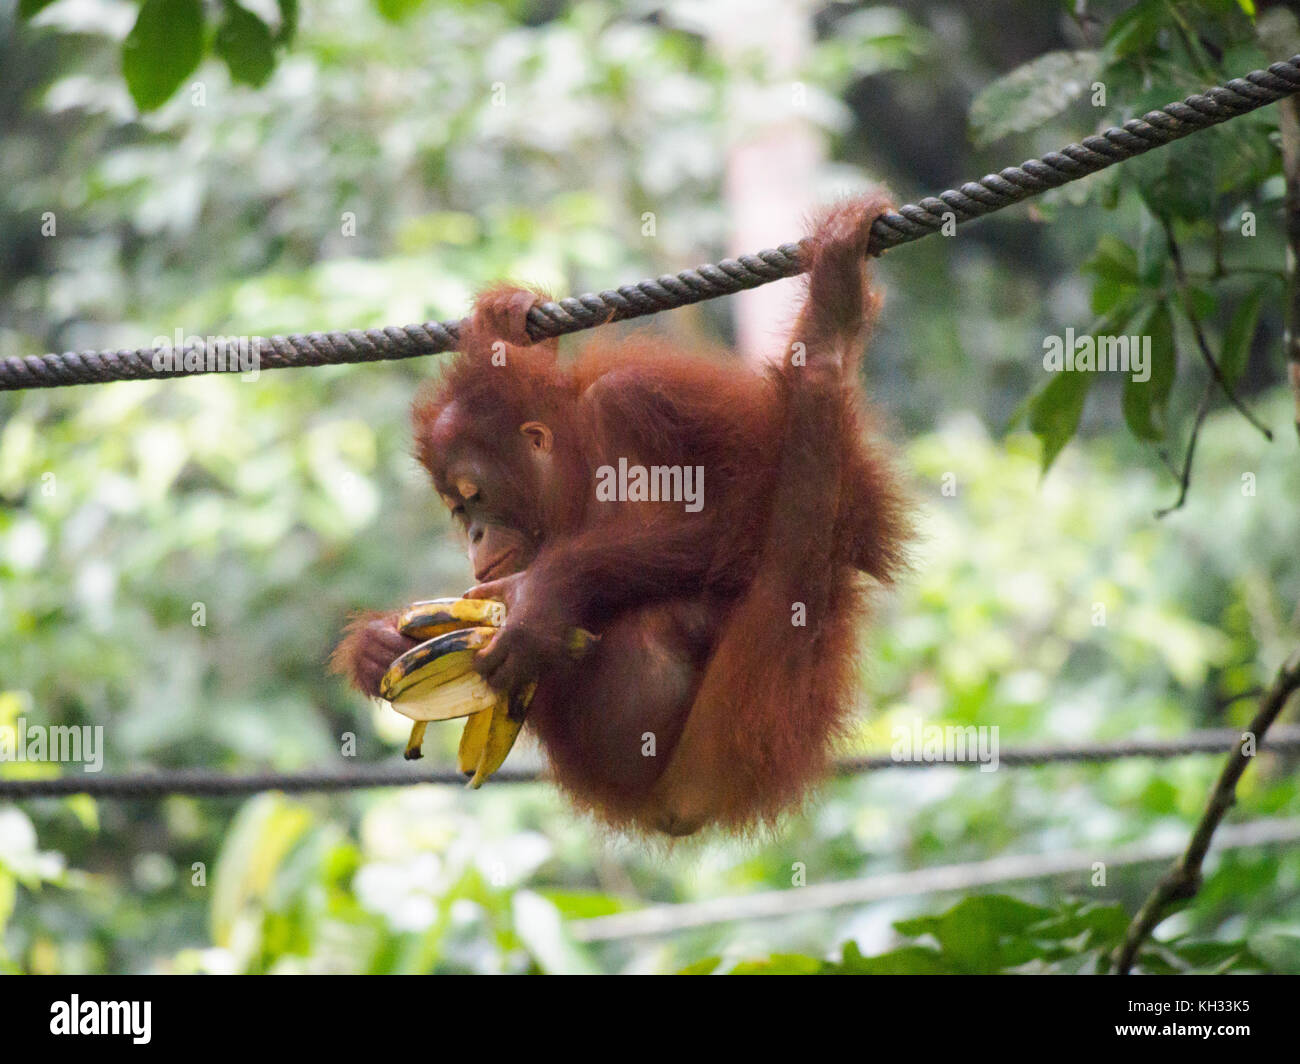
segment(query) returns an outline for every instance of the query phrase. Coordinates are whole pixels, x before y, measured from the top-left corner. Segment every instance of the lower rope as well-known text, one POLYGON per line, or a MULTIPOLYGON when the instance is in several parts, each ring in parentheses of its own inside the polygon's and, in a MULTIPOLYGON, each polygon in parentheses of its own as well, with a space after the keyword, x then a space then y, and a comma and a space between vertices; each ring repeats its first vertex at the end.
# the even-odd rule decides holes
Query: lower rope
MULTIPOLYGON (((0 799, 16 800, 86 795, 99 798, 153 800, 173 795, 201 797, 233 797, 275 790, 287 793, 328 792, 426 784, 465 784, 466 778, 455 770, 421 771, 406 761, 341 770, 312 770, 294 773, 268 772, 235 775, 201 771, 180 770, 121 776, 71 776, 0 780, 0 799)), ((1127 740, 1107 743, 1049 744, 1011 748, 997 753, 997 763, 1017 767, 1073 762, 1104 762, 1138 757, 1167 758, 1199 754, 1223 754, 1234 748, 1242 736, 1237 729, 1217 729, 1195 732, 1177 739, 1127 740)), ((961 761, 896 760, 889 755, 842 760, 836 767, 836 775, 842 777, 887 769, 977 766, 982 763, 971 757, 961 761)), ((1261 750, 1300 752, 1300 726, 1286 726, 1272 730, 1261 745, 1261 750)), ((534 771, 502 769, 491 778, 493 782, 516 783, 533 782, 545 777, 534 771)))

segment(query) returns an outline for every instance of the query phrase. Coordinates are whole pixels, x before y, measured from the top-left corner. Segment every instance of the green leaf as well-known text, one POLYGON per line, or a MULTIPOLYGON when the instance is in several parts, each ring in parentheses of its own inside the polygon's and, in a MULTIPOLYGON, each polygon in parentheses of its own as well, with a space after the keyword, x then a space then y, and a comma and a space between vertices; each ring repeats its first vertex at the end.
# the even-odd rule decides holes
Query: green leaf
POLYGON ((923 31, 913 24, 903 12, 894 7, 873 6, 854 11, 836 20, 835 32, 818 42, 803 69, 801 81, 819 86, 822 91, 838 94, 853 80, 886 71, 906 68, 915 56, 926 53, 927 48, 923 31))
POLYGON ((422 6, 425 0, 374 0, 376 8, 381 15, 390 22, 398 23, 406 18, 417 9, 422 6))
POLYGON ((166 101, 199 64, 203 50, 203 22, 201 0, 145 0, 134 25, 124 41, 122 52, 123 72, 133 99, 141 111, 153 110, 166 101))
POLYGON ((905 975, 912 974, 957 974, 957 970, 945 956, 933 948, 918 946, 907 946, 872 957, 864 957, 859 953, 850 959, 846 945, 844 962, 838 970, 844 974, 905 975))
POLYGON ((1027 929, 1051 917, 1053 911, 1002 895, 978 895, 963 900, 941 915, 923 917, 897 922, 894 928, 908 936, 931 935, 939 942, 944 957, 950 960, 953 970, 968 972, 993 972, 1033 960, 1042 951, 1023 935, 1027 929))
POLYGON ((1144 211, 1138 250, 1138 281, 1142 287, 1150 289, 1159 288, 1162 282, 1169 256, 1169 247, 1165 229, 1148 213, 1144 211))
POLYGON ((962 924, 978 924, 990 926, 1004 932, 1020 932, 1053 916, 1052 910, 1030 904, 1006 895, 976 895, 963 900, 938 916, 924 916, 895 922, 894 927, 899 933, 909 936, 932 934, 942 942, 946 933, 962 924))
POLYGON ((237 4, 231 3, 225 7, 225 18, 216 35, 215 51, 225 62, 234 81, 258 88, 267 81, 275 67, 274 41, 269 28, 260 18, 237 4))
POLYGON ((627 911, 630 905, 622 899, 604 892, 554 889, 540 889, 536 892, 553 904, 565 919, 583 919, 599 917, 627 911))
POLYGON ((1031 431, 1042 441, 1042 469, 1046 474, 1061 451, 1077 431, 1086 397, 1093 379, 1092 373, 1063 371, 1056 374, 1046 387, 1032 400, 1029 412, 1029 424, 1031 431))
POLYGON ((18 8, 19 14, 22 18, 29 19, 53 2, 53 0, 20 0, 18 8))
POLYGON ((710 975, 721 965, 721 956, 710 956, 696 961, 679 971, 680 975, 710 975))
POLYGON ((1138 263, 1137 254, 1132 247, 1113 235, 1105 234, 1098 241, 1093 254, 1084 265, 1083 269, 1097 277, 1111 280, 1117 283, 1135 285, 1138 281, 1138 263))
POLYGON ((1183 304, 1190 317, 1192 316, 1201 321, 1213 317, 1216 312, 1218 304, 1216 296, 1210 291, 1200 286, 1191 285, 1186 288, 1184 293, 1183 304))
POLYGON ((730 974, 739 975, 810 975, 821 974, 826 966, 825 962, 817 958, 798 954, 774 954, 766 960, 741 963, 732 968, 730 974))
POLYGON ((1139 273, 1138 256, 1134 249, 1116 237, 1106 235, 1099 240, 1093 254, 1081 268, 1095 279, 1090 303, 1094 314, 1101 315, 1112 312, 1125 301, 1132 298, 1139 286, 1139 273))
POLYGON ((1176 375, 1176 349, 1174 344, 1172 316, 1168 304, 1163 301, 1152 308, 1131 339, 1145 345, 1145 338, 1150 337, 1150 361, 1148 378, 1144 381, 1135 380, 1131 372, 1125 377, 1122 403, 1124 418, 1131 433, 1139 439, 1154 441, 1163 439, 1166 431, 1165 412, 1176 375))
POLYGON ((1044 54, 1025 64, 983 89, 972 102, 970 116, 973 138, 977 146, 983 146, 1008 134, 1033 129, 1060 112, 1084 92, 1097 77, 1100 66, 1097 53, 1090 51, 1058 51, 1044 54))
POLYGON ((295 36, 298 23, 299 8, 298 0, 277 0, 280 13, 280 24, 275 36, 275 43, 280 44, 289 43, 295 36))
POLYGON ((1285 973, 1293 973, 1300 972, 1300 931, 1278 928, 1273 930, 1265 931, 1251 937, 1249 947, 1252 955, 1260 957, 1270 970, 1285 973))
POLYGON ((17 888, 17 880, 15 876, 0 866, 0 932, 4 931, 15 908, 17 888))
POLYGON ((228 831, 215 868, 210 915, 214 943, 228 946, 231 936, 243 915, 262 906, 283 863, 311 826, 314 818, 305 806, 287 800, 273 792, 260 795, 243 806, 228 831))
POLYGON ((1128 10, 1114 20, 1106 35, 1106 49, 1110 56, 1118 59, 1145 51, 1165 24, 1167 0, 1144 0, 1128 10))
POLYGON ((1194 968, 1219 972, 1233 970, 1257 970, 1267 968, 1266 962, 1254 955, 1244 942, 1196 941, 1177 941, 1167 945, 1171 950, 1194 968))
POLYGON ((595 974, 597 969, 585 950, 571 938, 558 909, 550 901, 531 891, 521 890, 514 894, 511 900, 514 929, 543 972, 559 974, 595 974))
POLYGON ((1028 931, 1035 939, 1044 940, 1074 939, 1083 936, 1090 946, 1105 946, 1117 943, 1124 937, 1130 918, 1121 904, 1104 905, 1093 902, 1080 902, 1071 900, 1064 903, 1061 912, 1040 924, 1035 925, 1028 931))
POLYGON ((1255 334, 1264 293, 1262 288, 1255 288, 1236 309, 1225 333, 1219 360, 1221 371, 1230 385, 1238 380, 1248 361, 1251 343, 1255 334))

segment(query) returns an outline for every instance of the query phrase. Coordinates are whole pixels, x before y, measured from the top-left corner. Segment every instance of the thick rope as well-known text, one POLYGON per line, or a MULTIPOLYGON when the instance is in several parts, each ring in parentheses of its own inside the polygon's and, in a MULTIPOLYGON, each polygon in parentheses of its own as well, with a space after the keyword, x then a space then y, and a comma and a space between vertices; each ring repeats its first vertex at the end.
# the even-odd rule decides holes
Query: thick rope
MULTIPOLYGON (((949 216, 959 225, 1276 101, 1300 91, 1299 55, 1143 115, 1039 159, 1033 159, 880 216, 873 225, 870 252, 874 254, 937 232, 949 216)), ((540 304, 528 312, 528 331, 535 341, 683 306, 749 289, 802 272, 801 241, 605 291, 540 304)), ((376 329, 258 338, 259 369, 367 362, 429 355, 455 349, 461 321, 376 329)), ((0 391, 132 379, 150 379, 210 372, 241 372, 245 367, 224 362, 182 372, 154 366, 154 349, 122 349, 0 359, 0 391)))
MULTIPOLYGON (((238 775, 186 770, 121 776, 71 775, 53 778, 0 780, 0 800, 58 797, 80 794, 109 799, 153 799, 178 794, 200 797, 242 796, 266 791, 301 792, 327 792, 425 784, 465 784, 465 777, 451 770, 427 772, 402 763, 361 766, 347 771, 315 770, 293 773, 267 772, 238 775)), ((1098 763, 1137 757, 1168 758, 1199 754, 1220 754, 1236 747, 1242 736, 1237 728, 1198 731, 1177 739, 1157 739, 1075 744, 1025 746, 999 751, 998 764, 1014 767, 1076 762, 1098 763)), ((899 761, 884 755, 840 761, 835 775, 843 777, 892 768, 932 768, 940 765, 975 766, 978 761, 938 762, 919 760, 899 761)), ((1270 732, 1259 748, 1274 751, 1300 751, 1300 725, 1277 728, 1270 732)), ((496 772, 492 782, 521 783, 542 780, 541 774, 524 769, 496 772)))

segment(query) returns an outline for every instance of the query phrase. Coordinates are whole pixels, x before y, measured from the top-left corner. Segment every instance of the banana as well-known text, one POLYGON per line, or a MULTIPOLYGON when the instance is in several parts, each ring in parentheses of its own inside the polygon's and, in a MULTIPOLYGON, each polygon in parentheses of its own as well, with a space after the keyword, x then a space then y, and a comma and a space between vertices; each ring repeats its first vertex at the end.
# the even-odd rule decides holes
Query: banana
POLYGON ((468 717, 465 724, 458 750, 457 761, 458 770, 467 777, 473 777, 488 741, 494 711, 495 709, 483 710, 468 717))
POLYGON ((439 598, 416 602, 408 606, 398 617, 398 629, 409 637, 425 640, 463 628, 480 626, 499 627, 504 623, 506 611, 505 603, 487 599, 439 598))
MULTIPOLYGON (((398 711, 414 721, 404 757, 419 759, 428 722, 467 717, 456 757, 458 767, 475 790, 502 766, 519 735, 537 683, 529 683, 509 698, 491 690, 473 668, 474 659, 505 621, 505 604, 494 600, 442 598, 411 603, 398 617, 398 627, 405 635, 425 640, 393 661, 380 681, 380 694, 398 711)), ((584 629, 574 628, 566 635, 566 648, 575 659, 583 657, 600 638, 584 629)))
MULTIPOLYGON (((489 728, 477 762, 468 784, 470 788, 477 789, 502 766, 511 750, 522 728, 528 707, 536 690, 536 682, 527 684, 519 691, 508 697, 499 698, 491 711, 489 728)), ((462 764, 462 771, 469 773, 462 764)))
MULTIPOLYGON (((490 712, 483 711, 471 717, 466 723, 458 752, 458 769, 469 778, 468 786, 476 790, 502 766, 518 737, 537 687, 537 682, 530 682, 511 696, 499 695, 490 712)), ((567 640, 569 652, 574 658, 582 658, 600 638, 585 629, 575 628, 570 631, 567 640)))
MULTIPOLYGON (((537 682, 530 682, 511 696, 499 695, 490 712, 483 711, 470 718, 465 725, 458 753, 458 769, 469 778, 468 786, 476 790, 502 766, 518 737, 537 687, 537 682)), ((568 635, 568 648, 573 657, 582 658, 600 638, 585 629, 574 628, 568 635)))
POLYGON ((478 651, 488 643, 497 630, 490 627, 473 627, 453 631, 430 639, 405 652, 392 663, 380 681, 379 692, 400 713, 416 721, 428 721, 453 719, 491 708, 496 699, 495 694, 473 670, 474 659, 478 651))
POLYGON ((428 722, 424 721, 417 721, 413 723, 404 755, 406 760, 419 760, 422 756, 422 746, 428 722))
POLYGON ((438 637, 469 628, 497 628, 505 621, 505 604, 498 601, 457 598, 440 598, 412 603, 398 615, 398 628, 404 635, 427 641, 393 663, 384 679, 384 691, 396 710, 415 719, 405 753, 407 759, 419 759, 428 720, 451 719, 469 713, 471 720, 489 711, 482 706, 491 704, 492 698, 485 685, 469 674, 472 657, 459 656, 465 645, 457 640, 431 648, 427 644, 438 637))

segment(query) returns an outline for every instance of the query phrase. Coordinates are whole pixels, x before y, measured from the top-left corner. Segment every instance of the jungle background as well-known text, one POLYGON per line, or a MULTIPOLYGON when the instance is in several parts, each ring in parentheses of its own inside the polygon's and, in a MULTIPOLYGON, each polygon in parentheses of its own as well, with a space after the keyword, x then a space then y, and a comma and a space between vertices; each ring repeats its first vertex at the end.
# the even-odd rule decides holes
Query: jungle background
MULTIPOLYGON (((1045 151, 1300 50, 1291 6, 1232 1, 780 3, 809 21, 811 42, 794 76, 764 66, 762 4, 581 0, 323 0, 309 5, 188 0, 0 0, 0 356, 145 345, 171 331, 265 335, 457 318, 482 284, 505 275, 574 295, 755 248, 732 244, 726 161, 738 142, 800 100, 798 118, 826 153, 794 214, 881 180, 905 203, 1045 151)), ((1275 106, 984 220, 890 253, 877 269, 888 305, 865 366, 864 388, 889 416, 921 514, 914 564, 863 641, 860 729, 848 754, 887 753, 896 724, 998 725, 1002 744, 1180 734, 1249 720, 1254 696, 1300 639, 1300 467, 1284 368, 1284 185, 1275 106), (1042 370, 1042 337, 1100 322, 1155 335, 1165 384, 1135 395, 1110 378, 1064 394, 1042 370), (1187 315, 1196 314, 1245 401, 1275 435, 1270 444, 1218 395, 1198 441, 1186 504, 1164 518, 1187 443, 1205 378, 1187 315), (1172 231, 1187 267, 1180 284, 1168 251, 1172 231), (1259 216, 1257 236, 1239 238, 1245 209, 1259 216)), ((997 857, 1184 841, 1220 768, 1220 756, 978 771, 962 766, 880 771, 831 782, 809 808, 764 839, 649 846, 612 836, 574 813, 549 785, 425 786, 332 795, 0 802, 0 967, 17 972, 1095 971, 1162 870, 1156 863, 953 894, 918 895, 647 937, 581 943, 576 921, 659 903, 722 898, 997 857)), ((472 580, 459 545, 409 451, 407 407, 438 357, 364 365, 0 394, 0 723, 103 725, 107 771, 337 767, 395 758, 405 721, 347 691, 323 666, 349 611, 462 591, 472 580)), ((1161 927, 1146 971, 1300 971, 1300 850, 1284 845, 1213 854, 1200 896, 1161 927)), ((1296 758, 1266 754, 1245 775, 1235 819, 1300 815, 1296 758)), ((641 323, 688 339, 733 340, 735 300, 719 300, 641 323)), ((450 765, 459 728, 433 726, 423 765, 450 765)), ((81 771, 77 766, 1 763, 0 778, 81 771)))

